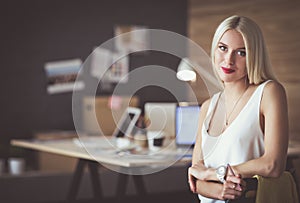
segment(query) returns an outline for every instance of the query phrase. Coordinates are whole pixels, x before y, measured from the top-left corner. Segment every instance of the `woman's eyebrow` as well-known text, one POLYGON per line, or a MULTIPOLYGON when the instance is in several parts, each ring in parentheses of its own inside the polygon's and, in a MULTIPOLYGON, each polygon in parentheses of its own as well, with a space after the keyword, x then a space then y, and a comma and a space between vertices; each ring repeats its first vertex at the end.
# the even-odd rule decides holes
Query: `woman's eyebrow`
POLYGON ((226 43, 221 42, 217 43, 225 46, 229 46, 225 44, 226 43))
MULTIPOLYGON (((221 44, 222 45, 228 47, 228 45, 222 42, 219 42, 219 46, 221 44)), ((245 47, 244 47, 240 47, 242 48, 238 48, 235 50, 246 49, 245 47)))

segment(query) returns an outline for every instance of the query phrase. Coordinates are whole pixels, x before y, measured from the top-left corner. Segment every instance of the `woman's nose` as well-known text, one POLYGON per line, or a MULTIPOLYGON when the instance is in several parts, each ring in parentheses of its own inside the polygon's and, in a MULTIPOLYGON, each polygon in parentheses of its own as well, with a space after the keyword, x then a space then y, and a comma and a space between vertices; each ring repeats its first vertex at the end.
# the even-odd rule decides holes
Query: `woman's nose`
POLYGON ((225 60, 226 58, 226 63, 229 65, 233 65, 235 62, 235 55, 233 51, 232 52, 228 52, 226 55, 225 60))

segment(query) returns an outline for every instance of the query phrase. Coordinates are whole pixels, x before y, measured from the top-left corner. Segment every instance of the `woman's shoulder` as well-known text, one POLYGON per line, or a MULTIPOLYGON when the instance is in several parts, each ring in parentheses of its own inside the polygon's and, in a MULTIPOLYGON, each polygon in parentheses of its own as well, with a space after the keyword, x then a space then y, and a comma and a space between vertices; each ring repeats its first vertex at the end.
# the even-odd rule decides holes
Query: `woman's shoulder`
POLYGON ((282 107, 287 105, 287 101, 285 89, 284 89, 283 85, 276 81, 269 81, 265 86, 262 97, 262 107, 263 113, 265 109, 273 109, 273 107, 277 108, 280 106, 282 107))
POLYGON ((263 92, 263 96, 266 98, 271 98, 269 99, 276 98, 281 97, 279 98, 285 97, 286 94, 284 86, 280 83, 276 81, 272 80, 273 81, 268 81, 266 84, 263 92))
POLYGON ((201 107, 201 111, 199 112, 203 115, 206 115, 212 101, 214 100, 215 103, 216 99, 218 99, 221 93, 222 92, 218 92, 214 94, 203 102, 202 101, 201 107))
POLYGON ((200 116, 200 120, 201 120, 203 121, 208 111, 211 100, 211 98, 210 98, 206 100, 201 104, 200 116))

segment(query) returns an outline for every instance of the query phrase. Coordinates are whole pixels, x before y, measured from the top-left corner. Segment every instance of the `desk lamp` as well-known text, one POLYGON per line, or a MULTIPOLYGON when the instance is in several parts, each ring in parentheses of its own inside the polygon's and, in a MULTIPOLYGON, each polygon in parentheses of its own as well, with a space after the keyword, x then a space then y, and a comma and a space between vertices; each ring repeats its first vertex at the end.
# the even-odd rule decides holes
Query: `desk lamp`
POLYGON ((186 81, 195 81, 196 79, 196 74, 191 63, 188 58, 183 58, 180 63, 177 70, 177 74, 176 75, 179 80, 186 81))

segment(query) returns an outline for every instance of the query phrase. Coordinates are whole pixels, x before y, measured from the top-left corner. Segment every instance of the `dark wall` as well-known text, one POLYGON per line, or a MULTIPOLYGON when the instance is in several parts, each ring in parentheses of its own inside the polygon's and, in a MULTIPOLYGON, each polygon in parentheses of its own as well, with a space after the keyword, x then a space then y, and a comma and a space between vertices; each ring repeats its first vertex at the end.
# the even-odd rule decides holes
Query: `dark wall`
MULTIPOLYGON (((34 132, 55 129, 70 130, 74 129, 72 118, 71 104, 72 94, 68 93, 49 95, 46 90, 46 77, 44 69, 45 62, 59 60, 77 58, 84 60, 91 52, 93 47, 97 46, 113 37, 113 26, 117 24, 125 24, 144 25, 154 29, 163 29, 173 31, 186 36, 187 28, 187 4, 185 0, 153 0, 149 1, 143 0, 128 0, 124 1, 110 0, 46 0, 40 1, 29 0, 25 1, 8 1, 2 4, 0 9, 1 17, 1 30, 0 34, 1 44, 1 60, 0 60, 2 76, 0 88, 1 96, 0 102, 1 110, 0 142, 6 146, 10 138, 30 138, 34 132)), ((159 90, 154 92, 149 90, 139 94, 142 101, 154 100, 172 100, 166 92, 159 90)), ((167 56, 155 58, 161 65, 177 68, 178 58, 167 56)), ((139 57, 133 60, 132 67, 140 65, 151 60, 139 57)))

